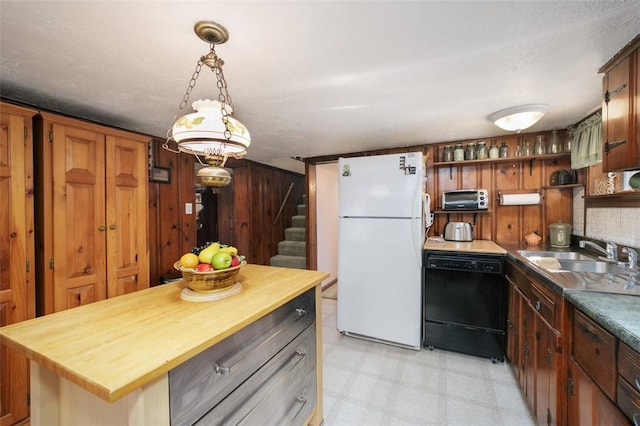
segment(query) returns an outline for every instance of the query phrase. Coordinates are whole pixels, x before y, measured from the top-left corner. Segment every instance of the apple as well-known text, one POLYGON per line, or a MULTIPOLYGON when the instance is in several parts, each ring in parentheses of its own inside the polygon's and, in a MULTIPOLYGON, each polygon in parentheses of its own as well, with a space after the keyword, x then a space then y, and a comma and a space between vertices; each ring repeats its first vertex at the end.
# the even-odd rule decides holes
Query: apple
POLYGON ((241 263, 239 258, 236 256, 232 256, 232 260, 231 267, 233 267, 237 266, 241 263))
POLYGON ((201 263, 196 266, 196 270, 199 272, 208 272, 214 270, 214 266, 213 268, 212 265, 205 263, 201 263))
POLYGON ((230 253, 223 251, 219 251, 214 254, 211 260, 211 265, 217 270, 226 269, 230 267, 232 263, 232 256, 230 253))

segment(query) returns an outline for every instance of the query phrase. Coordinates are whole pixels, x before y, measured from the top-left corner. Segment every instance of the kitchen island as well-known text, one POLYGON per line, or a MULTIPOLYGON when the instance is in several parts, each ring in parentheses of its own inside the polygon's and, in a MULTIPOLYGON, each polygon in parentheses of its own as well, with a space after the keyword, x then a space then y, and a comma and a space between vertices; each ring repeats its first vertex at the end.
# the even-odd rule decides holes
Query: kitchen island
POLYGON ((31 359, 31 425, 77 424, 170 425, 169 373, 188 361, 262 319, 310 290, 314 298, 315 314, 312 330, 315 334, 315 405, 304 423, 320 424, 322 420, 321 301, 320 283, 329 275, 322 272, 254 265, 246 265, 237 276, 242 288, 238 294, 219 300, 207 302, 190 302, 180 299, 184 283, 178 282, 155 287, 0 328, 0 342, 31 359))

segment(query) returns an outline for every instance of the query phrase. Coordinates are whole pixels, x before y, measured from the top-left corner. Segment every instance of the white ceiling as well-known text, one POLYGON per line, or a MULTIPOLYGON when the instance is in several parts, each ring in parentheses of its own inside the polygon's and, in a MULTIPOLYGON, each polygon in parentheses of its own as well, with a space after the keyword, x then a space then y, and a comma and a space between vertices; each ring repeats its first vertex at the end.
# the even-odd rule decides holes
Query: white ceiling
MULTIPOLYGON (((0 1, 1 97, 164 138, 200 56, 207 53, 210 47, 193 33, 194 22, 204 19, 220 22, 229 30, 230 40, 215 50, 225 61, 224 69, 237 116, 249 129, 253 138, 247 159, 287 167, 283 158, 306 157, 505 135, 486 119, 489 114, 506 107, 529 103, 548 103, 551 109, 530 131, 564 128, 580 120, 600 106, 602 76, 596 71, 640 31, 640 0, 580 1, 101 1, 0 1)), ((218 95, 211 72, 203 72, 189 102, 218 95)))

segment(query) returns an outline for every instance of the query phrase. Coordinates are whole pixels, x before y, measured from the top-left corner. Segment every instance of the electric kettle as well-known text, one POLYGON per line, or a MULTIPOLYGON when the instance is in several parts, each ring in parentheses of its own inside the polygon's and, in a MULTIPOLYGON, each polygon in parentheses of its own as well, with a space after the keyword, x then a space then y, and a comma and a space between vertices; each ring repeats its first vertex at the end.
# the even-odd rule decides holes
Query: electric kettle
POLYGON ((467 222, 447 222, 444 228, 443 239, 449 241, 473 241, 473 236, 472 225, 467 222))

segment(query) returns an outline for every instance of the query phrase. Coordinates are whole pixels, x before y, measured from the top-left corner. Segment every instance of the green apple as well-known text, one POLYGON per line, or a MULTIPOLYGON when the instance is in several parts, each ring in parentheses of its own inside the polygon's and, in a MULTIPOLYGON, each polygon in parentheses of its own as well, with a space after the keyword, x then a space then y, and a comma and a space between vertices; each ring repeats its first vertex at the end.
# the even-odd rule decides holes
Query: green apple
POLYGON ((230 253, 223 251, 219 251, 215 253, 211 259, 211 265, 217 270, 230 268, 232 261, 232 256, 230 253))

